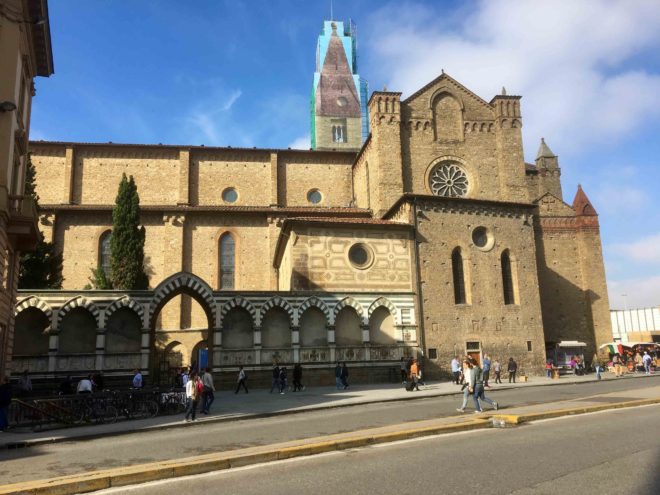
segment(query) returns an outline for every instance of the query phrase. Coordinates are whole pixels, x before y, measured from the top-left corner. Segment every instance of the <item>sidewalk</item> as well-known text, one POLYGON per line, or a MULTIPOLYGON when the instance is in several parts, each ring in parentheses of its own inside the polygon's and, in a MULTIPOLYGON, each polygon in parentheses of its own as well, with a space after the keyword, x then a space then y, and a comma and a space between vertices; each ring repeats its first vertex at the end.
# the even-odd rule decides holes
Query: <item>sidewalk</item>
MULTIPOLYGON (((198 415, 198 423, 242 420, 365 404, 418 399, 460 394, 460 387, 450 382, 440 382, 422 386, 420 392, 406 392, 401 384, 364 384, 352 386, 346 390, 337 390, 333 387, 317 387, 309 388, 302 392, 288 392, 283 395, 276 393, 270 394, 266 389, 257 389, 247 394, 243 392, 236 394, 224 391, 217 394, 209 415, 198 415)), ((84 426, 49 430, 41 432, 9 431, 0 433, 0 449, 27 447, 47 443, 90 439, 138 432, 189 426, 193 423, 182 423, 182 415, 172 415, 142 420, 120 421, 114 424, 84 426)), ((558 380, 551 380, 544 377, 531 377, 530 382, 511 384, 505 383, 491 386, 491 390, 523 389, 528 387, 555 386, 596 382, 594 375, 580 376, 563 376, 558 380)), ((618 380, 628 380, 639 378, 654 378, 641 374, 632 374, 618 380)), ((604 374, 603 381, 617 380, 613 375, 604 374)))

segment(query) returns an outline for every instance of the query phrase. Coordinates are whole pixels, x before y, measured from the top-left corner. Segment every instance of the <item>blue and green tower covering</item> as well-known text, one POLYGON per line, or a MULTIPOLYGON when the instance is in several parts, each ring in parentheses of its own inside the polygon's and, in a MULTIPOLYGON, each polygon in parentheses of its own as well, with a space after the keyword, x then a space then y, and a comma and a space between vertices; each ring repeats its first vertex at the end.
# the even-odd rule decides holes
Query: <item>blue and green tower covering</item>
POLYGON ((332 20, 325 21, 317 42, 316 65, 310 103, 311 119, 311 149, 359 149, 369 134, 369 122, 367 105, 368 95, 368 82, 360 77, 357 71, 357 44, 355 24, 332 20))

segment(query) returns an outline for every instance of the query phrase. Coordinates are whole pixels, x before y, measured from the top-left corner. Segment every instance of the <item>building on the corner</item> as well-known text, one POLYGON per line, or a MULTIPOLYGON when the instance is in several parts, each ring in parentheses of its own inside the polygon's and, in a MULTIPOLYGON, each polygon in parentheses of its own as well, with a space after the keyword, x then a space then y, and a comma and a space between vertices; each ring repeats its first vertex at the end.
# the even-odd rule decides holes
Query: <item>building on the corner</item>
POLYGON ((613 338, 615 342, 628 343, 633 342, 660 343, 660 306, 656 307, 616 310, 610 310, 613 338))
POLYGON ((317 42, 316 63, 311 98, 311 146, 313 150, 334 149, 341 149, 359 150, 369 133, 369 124, 367 103, 368 95, 368 86, 366 81, 359 76, 356 68, 358 63, 356 29, 353 23, 344 24, 340 21, 325 21, 317 42))
POLYGON ((0 377, 9 370, 14 343, 14 311, 20 254, 33 249, 38 239, 37 212, 33 198, 23 196, 27 158, 32 97, 35 93, 34 78, 38 76, 47 77, 53 73, 53 66, 47 0, 4 0, 0 6, 0 377))
MULTIPOLYGON (((484 100, 444 72, 404 100, 398 92, 374 91, 368 100, 369 134, 364 144, 333 150, 318 144, 314 150, 250 149, 195 146, 57 142, 32 142, 45 236, 63 250, 64 290, 23 292, 16 308, 17 329, 25 345, 14 350, 15 372, 27 368, 43 378, 95 370, 120 376, 140 367, 152 382, 164 382, 173 367, 210 364, 215 373, 233 374, 239 365, 249 367, 252 379, 267 378, 272 362, 303 363, 308 383, 333 383, 334 362, 348 361, 354 381, 395 380, 400 358, 421 357, 427 377, 443 377, 453 356, 469 354, 480 360, 485 352, 503 362, 513 356, 524 373, 542 372, 547 350, 566 340, 585 342, 588 360, 600 344, 612 340, 598 214, 580 186, 571 204, 564 201, 559 160, 543 140, 534 164, 523 162, 521 97, 503 94, 484 100), (146 236, 145 261, 151 287, 147 292, 98 291, 86 289, 92 269, 108 265, 112 207, 121 173, 133 174, 139 190, 146 236)), ((344 68, 347 60, 342 23, 326 23, 327 44, 320 44, 318 106, 322 110, 323 70, 333 49, 337 53, 328 76, 352 98, 350 118, 359 119, 358 85, 344 68)), ((330 117, 322 126, 327 137, 335 124, 330 117)))

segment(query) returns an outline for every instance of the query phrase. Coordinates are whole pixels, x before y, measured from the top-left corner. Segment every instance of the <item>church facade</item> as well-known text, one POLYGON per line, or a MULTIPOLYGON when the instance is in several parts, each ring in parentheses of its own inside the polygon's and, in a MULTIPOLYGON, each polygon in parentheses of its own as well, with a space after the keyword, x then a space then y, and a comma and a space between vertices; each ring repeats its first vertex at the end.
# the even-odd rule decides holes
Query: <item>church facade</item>
MULTIPOLYGON (((591 357, 599 344, 611 340, 609 309, 597 213, 581 187, 571 204, 564 202, 557 157, 543 141, 534 164, 524 163, 520 97, 502 94, 485 101, 445 73, 405 99, 397 92, 373 92, 368 101, 369 135, 358 151, 318 146, 316 150, 218 148, 201 146, 139 145, 105 143, 33 142, 31 148, 41 206, 41 229, 63 251, 65 287, 60 291, 22 291, 18 297, 13 369, 47 377, 92 371, 123 375, 138 367, 160 382, 173 366, 208 363, 216 373, 233 373, 242 364, 255 376, 267 376, 273 362, 302 363, 311 382, 331 383, 335 361, 346 361, 357 381, 390 381, 401 357, 421 357, 427 377, 439 377, 448 372, 450 358, 468 353, 480 359, 486 353, 503 361, 512 356, 526 373, 541 373, 547 349, 564 340, 587 343, 585 356, 591 357), (136 178, 146 233, 145 260, 151 290, 130 292, 92 290, 88 286, 92 269, 108 265, 111 211, 122 173, 136 178)), ((328 108, 340 98, 332 84, 320 108, 328 108)), ((333 122, 324 125, 331 138, 333 122)))

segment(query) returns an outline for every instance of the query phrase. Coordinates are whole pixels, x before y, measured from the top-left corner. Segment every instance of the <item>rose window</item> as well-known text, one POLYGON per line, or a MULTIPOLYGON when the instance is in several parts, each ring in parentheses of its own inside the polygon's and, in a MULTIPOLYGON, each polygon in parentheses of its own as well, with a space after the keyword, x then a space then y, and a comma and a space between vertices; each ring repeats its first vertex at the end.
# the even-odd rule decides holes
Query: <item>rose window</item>
POLYGON ((467 176, 464 170, 456 164, 450 163, 442 163, 433 168, 429 178, 430 188, 434 195, 448 197, 463 197, 467 194, 469 183, 467 176))

